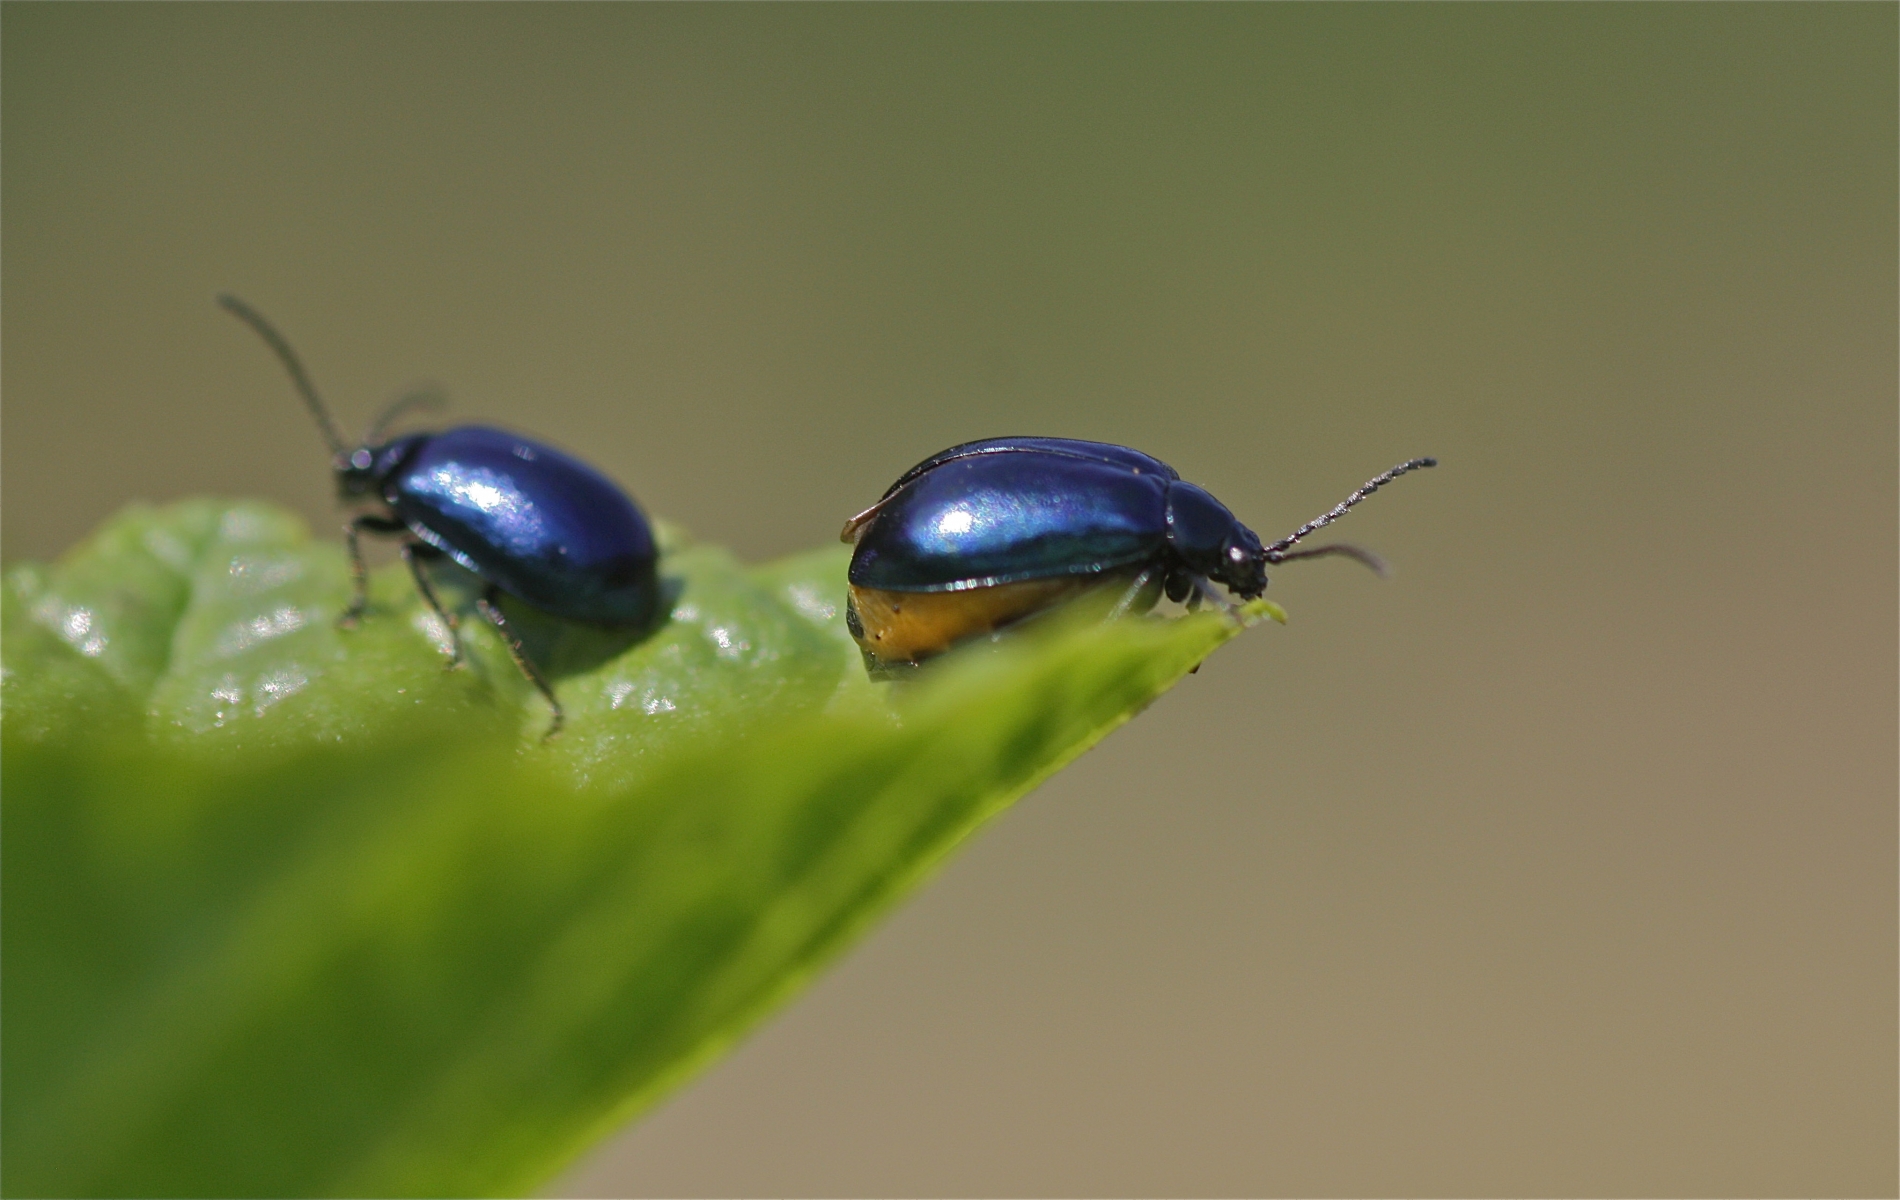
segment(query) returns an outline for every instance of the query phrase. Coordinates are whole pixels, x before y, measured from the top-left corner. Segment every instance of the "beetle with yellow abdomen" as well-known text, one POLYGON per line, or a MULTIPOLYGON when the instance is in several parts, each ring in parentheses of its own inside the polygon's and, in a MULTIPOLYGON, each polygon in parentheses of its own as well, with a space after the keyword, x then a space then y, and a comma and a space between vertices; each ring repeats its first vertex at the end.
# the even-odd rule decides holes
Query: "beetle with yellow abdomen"
POLYGON ((1192 604, 1202 599, 1227 607, 1218 587, 1243 600, 1260 596, 1267 585, 1266 564, 1325 555, 1345 555, 1382 570, 1376 556, 1344 543, 1293 551, 1293 546, 1399 475, 1436 464, 1433 458, 1412 459, 1374 478, 1334 508, 1275 543, 1266 545, 1219 501, 1159 460, 1120 445, 1068 439, 1015 437, 960 444, 923 461, 899 478, 876 504, 848 521, 840 537, 856 547, 850 564, 847 624, 873 670, 920 662, 963 640, 993 631, 1088 589, 1119 587, 1123 594, 1116 611, 1151 605, 1162 595, 1192 604))

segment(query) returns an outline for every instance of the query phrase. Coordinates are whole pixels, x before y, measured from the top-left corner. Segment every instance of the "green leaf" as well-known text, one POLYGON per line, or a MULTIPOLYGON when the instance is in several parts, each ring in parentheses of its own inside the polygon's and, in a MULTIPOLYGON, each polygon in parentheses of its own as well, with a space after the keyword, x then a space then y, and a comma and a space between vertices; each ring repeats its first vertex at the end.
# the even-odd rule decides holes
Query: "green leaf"
POLYGON ((842 624, 843 546, 748 570, 714 548, 663 537, 672 618, 643 640, 617 639, 514 611, 569 713, 564 735, 544 743, 548 711, 482 623, 462 623, 467 667, 444 671, 444 635, 399 567, 374 575, 372 609, 355 631, 334 627, 349 588, 341 549, 259 504, 198 501, 123 513, 55 566, 13 570, 4 592, 4 1029, 0 1186, 11 1195, 499 1194, 526 1191, 725 1049, 935 866, 966 834, 1163 692, 1238 628, 1217 615, 1115 621, 1077 605, 933 664, 916 683, 872 684, 842 624))

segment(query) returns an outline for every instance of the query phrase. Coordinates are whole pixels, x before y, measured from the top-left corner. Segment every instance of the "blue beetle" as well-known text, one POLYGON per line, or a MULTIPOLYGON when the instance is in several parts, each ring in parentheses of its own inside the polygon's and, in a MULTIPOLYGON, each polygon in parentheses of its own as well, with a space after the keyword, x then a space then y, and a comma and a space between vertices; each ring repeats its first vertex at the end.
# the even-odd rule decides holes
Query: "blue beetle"
POLYGON ((1383 564, 1367 551, 1343 543, 1300 550, 1290 548, 1401 474, 1437 463, 1432 457, 1409 460, 1369 481, 1333 509, 1269 546, 1217 500, 1158 459, 1120 445, 1060 438, 1014 437, 963 443, 926 459, 901 476, 875 505, 847 521, 840 540, 856 544, 848 573, 847 625, 874 671, 901 668, 1049 606, 1077 592, 1113 582, 1126 590, 1115 612, 1166 596, 1195 605, 1204 598, 1229 609, 1214 584, 1243 599, 1259 597, 1267 586, 1267 564, 1334 554, 1352 557, 1382 572, 1383 564))
POLYGON ((386 409, 357 448, 348 449, 288 341, 255 309, 227 293, 218 302, 253 328, 280 359, 331 449, 339 494, 345 502, 378 502, 383 511, 358 515, 345 526, 354 585, 353 598, 338 623, 353 628, 367 607, 367 571, 358 540, 362 533, 403 537, 401 552, 423 597, 451 633, 451 668, 462 661, 455 616, 443 607, 425 569, 425 561, 446 556, 483 579, 487 586, 476 607, 501 635, 517 666, 553 706, 550 737, 563 725, 564 713, 543 673, 531 662, 498 605, 503 592, 553 617, 608 627, 639 627, 653 620, 660 598, 655 545, 647 520, 630 498, 607 477, 571 456, 510 432, 483 426, 467 426, 380 441, 391 421, 405 409, 435 400, 430 392, 407 395, 386 409))

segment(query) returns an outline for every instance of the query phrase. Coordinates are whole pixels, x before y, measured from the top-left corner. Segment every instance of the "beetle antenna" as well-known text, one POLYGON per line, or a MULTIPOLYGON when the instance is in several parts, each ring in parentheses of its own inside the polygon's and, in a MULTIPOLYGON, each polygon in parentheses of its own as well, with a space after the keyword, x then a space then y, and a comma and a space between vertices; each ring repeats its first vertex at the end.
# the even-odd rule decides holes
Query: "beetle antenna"
POLYGON ((1391 573, 1390 567, 1382 557, 1371 551, 1356 545, 1344 543, 1332 543, 1314 548, 1281 553, 1274 561, 1279 562, 1336 555, 1350 558, 1371 570, 1381 578, 1388 578, 1391 573))
POLYGON ((218 303, 247 324, 263 339, 285 367, 299 393, 335 456, 343 457, 348 449, 297 356, 285 338, 256 310, 232 294, 224 293, 217 297, 218 303))
POLYGON ((1418 469, 1436 466, 1438 461, 1430 456, 1404 462, 1368 481, 1337 506, 1302 526, 1292 534, 1266 547, 1264 551, 1265 562, 1276 563, 1290 558, 1327 553, 1352 553, 1351 549, 1328 547, 1319 548, 1304 555, 1290 555, 1286 553, 1289 548, 1317 530, 1330 524, 1344 516, 1348 510, 1397 477, 1418 469))
POLYGON ((446 405, 446 397, 441 389, 431 384, 413 390, 392 401, 374 421, 364 439, 366 443, 373 446, 380 443, 383 433, 402 414, 415 409, 438 410, 446 405))

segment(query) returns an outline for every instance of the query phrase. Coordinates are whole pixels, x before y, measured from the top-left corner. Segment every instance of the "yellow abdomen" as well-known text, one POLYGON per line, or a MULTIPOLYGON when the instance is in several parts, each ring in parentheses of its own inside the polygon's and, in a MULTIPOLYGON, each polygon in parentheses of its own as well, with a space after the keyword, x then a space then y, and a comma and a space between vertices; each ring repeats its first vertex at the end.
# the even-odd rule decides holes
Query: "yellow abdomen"
POLYGON ((864 650, 884 661, 913 662, 939 654, 963 639, 984 634, 1103 582, 1102 577, 1068 577, 1032 580, 950 592, 906 592, 850 587, 850 600, 857 622, 852 634, 864 650))

